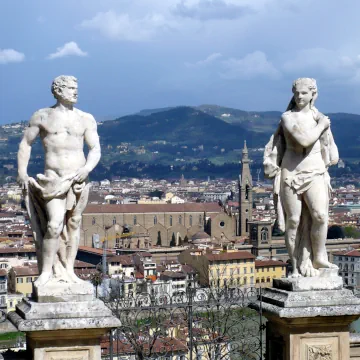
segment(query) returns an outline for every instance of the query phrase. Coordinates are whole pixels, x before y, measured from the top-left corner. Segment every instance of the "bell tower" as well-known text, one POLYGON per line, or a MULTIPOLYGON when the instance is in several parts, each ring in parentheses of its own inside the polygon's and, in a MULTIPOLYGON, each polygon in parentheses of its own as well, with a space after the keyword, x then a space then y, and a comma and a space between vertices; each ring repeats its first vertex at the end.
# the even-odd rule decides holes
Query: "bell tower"
POLYGON ((248 151, 247 146, 245 140, 244 147, 242 153, 242 158, 241 162, 242 166, 241 175, 239 176, 239 180, 238 184, 239 188, 239 236, 249 236, 249 226, 248 222, 252 220, 252 213, 253 187, 252 178, 250 170, 250 161, 248 155, 248 151))

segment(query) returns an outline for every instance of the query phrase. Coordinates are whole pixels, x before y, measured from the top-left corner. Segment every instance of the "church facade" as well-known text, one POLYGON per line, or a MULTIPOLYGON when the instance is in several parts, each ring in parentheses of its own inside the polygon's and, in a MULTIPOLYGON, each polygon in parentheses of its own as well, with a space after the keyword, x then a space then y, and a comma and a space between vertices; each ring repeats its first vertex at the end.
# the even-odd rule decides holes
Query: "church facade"
POLYGON ((102 241, 107 240, 109 248, 148 248, 155 245, 167 247, 172 246, 181 246, 195 234, 205 230, 217 239, 225 238, 233 239, 235 235, 235 217, 226 213, 218 203, 185 203, 183 204, 135 204, 101 205, 89 204, 83 213, 80 245, 94 247, 102 247, 102 241))

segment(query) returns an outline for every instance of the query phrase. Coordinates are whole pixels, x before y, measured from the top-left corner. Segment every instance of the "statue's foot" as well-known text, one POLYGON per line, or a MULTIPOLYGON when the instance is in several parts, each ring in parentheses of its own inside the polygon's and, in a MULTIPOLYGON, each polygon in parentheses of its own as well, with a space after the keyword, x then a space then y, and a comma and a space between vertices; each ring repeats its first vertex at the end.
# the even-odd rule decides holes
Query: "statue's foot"
POLYGON ((312 277, 320 275, 318 270, 314 268, 312 264, 309 264, 301 268, 301 272, 304 277, 312 277))
POLYGON ((323 268, 329 268, 338 269, 338 266, 329 262, 328 260, 318 259, 314 259, 313 261, 313 265, 316 269, 323 268))
POLYGON ((51 272, 42 272, 42 273, 34 283, 35 286, 39 287, 44 285, 50 280, 52 276, 51 272))
POLYGON ((75 274, 73 269, 69 270, 67 270, 67 274, 70 280, 71 281, 75 283, 76 283, 80 284, 84 282, 85 281, 81 279, 75 274))
POLYGON ((299 273, 299 272, 298 270, 294 270, 292 274, 288 276, 290 277, 288 278, 298 278, 303 276, 299 273))

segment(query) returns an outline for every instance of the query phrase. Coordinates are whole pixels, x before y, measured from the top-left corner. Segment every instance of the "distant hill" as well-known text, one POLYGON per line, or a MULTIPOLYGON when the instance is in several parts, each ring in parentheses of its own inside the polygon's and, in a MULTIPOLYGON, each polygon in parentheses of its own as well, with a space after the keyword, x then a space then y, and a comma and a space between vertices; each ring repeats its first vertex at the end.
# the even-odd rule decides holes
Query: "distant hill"
POLYGON ((151 113, 147 116, 143 116, 138 114, 122 117, 113 121, 106 121, 99 129, 99 133, 102 138, 104 143, 113 144, 117 144, 121 142, 131 142, 163 140, 168 142, 182 144, 212 146, 223 146, 241 148, 244 140, 247 140, 250 146, 260 146, 266 140, 267 134, 256 134, 240 124, 235 125, 226 122, 214 116, 208 114, 195 108, 183 106, 168 109, 168 110, 151 113))

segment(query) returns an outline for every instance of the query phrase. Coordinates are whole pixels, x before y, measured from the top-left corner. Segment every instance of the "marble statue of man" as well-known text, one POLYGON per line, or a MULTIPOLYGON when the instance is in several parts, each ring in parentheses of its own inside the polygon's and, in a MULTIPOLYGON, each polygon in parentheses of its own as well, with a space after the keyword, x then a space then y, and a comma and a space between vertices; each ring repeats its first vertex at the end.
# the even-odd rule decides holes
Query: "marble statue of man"
POLYGON ((292 277, 307 276, 317 276, 319 268, 336 268, 336 265, 329 263, 325 245, 327 237, 329 196, 331 189, 328 167, 337 163, 339 158, 337 146, 335 144, 330 128, 330 119, 316 109, 315 104, 318 94, 316 80, 309 78, 301 78, 294 81, 292 89, 293 95, 286 112, 282 114, 280 123, 276 131, 265 148, 264 159, 264 165, 265 175, 270 178, 274 178, 274 191, 279 227, 285 231, 285 241, 293 268, 292 277))
POLYGON ((80 224, 83 211, 87 203, 89 190, 87 179, 89 174, 99 162, 101 154, 96 122, 92 115, 79 110, 74 107, 77 101, 78 93, 77 79, 72 76, 59 76, 53 81, 51 90, 57 102, 53 107, 41 109, 33 114, 20 145, 18 155, 18 180, 22 187, 25 195, 25 200, 31 223, 35 241, 40 275, 35 283, 36 287, 44 286, 50 280, 74 283, 83 282, 74 274, 74 264, 80 237, 80 224), (39 134, 45 153, 45 169, 44 174, 38 174, 36 179, 29 177, 27 171, 31 150, 31 145, 39 134), (86 158, 83 149, 85 141, 89 149, 88 155, 86 158))

